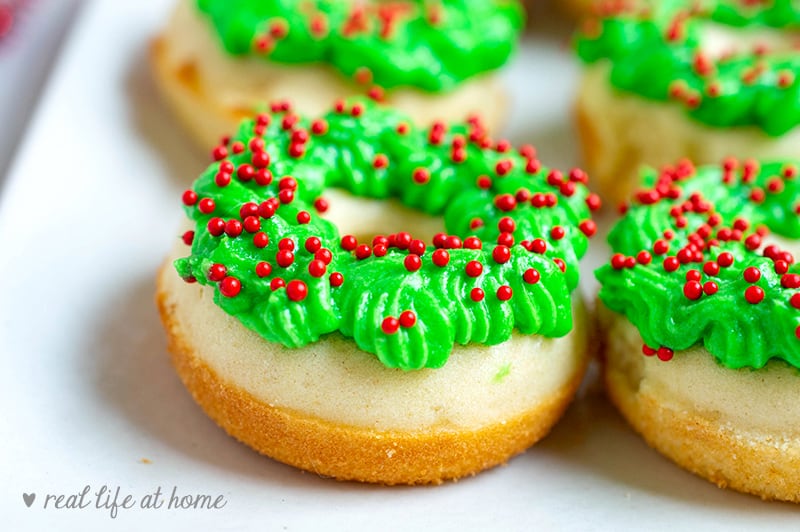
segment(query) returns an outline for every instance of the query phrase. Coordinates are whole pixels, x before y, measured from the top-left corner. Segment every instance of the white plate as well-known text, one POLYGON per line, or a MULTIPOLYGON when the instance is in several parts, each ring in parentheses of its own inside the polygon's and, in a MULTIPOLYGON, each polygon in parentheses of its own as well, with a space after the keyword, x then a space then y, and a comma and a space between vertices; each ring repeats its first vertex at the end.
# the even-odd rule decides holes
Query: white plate
MULTIPOLYGON (((225 435, 195 406, 170 366, 153 300, 153 275, 174 237, 180 218, 179 193, 205 163, 175 126, 156 97, 144 62, 148 41, 165 20, 172 1, 116 2, 98 0, 88 5, 71 36, 16 159, 2 197, 0 216, 0 348, 3 355, 0 395, 3 404, 0 505, 3 530, 47 530, 166 529, 402 529, 421 527, 437 529, 686 529, 798 528, 798 508, 721 490, 677 468, 646 447, 591 387, 546 440, 507 464, 471 479, 432 488, 384 488, 327 481, 263 458, 225 435), (139 502, 159 486, 166 493, 223 495, 224 509, 122 509, 113 520, 108 510, 95 508, 94 493, 106 485, 139 502), (47 495, 76 493, 89 485, 84 509, 43 509, 47 495), (30 508, 23 503, 23 493, 37 494, 30 508)), ((507 75, 516 100, 509 135, 516 142, 535 141, 545 162, 567 168, 576 163, 576 147, 570 124, 570 101, 579 69, 570 56, 564 32, 544 31, 541 37, 529 38, 507 75)))

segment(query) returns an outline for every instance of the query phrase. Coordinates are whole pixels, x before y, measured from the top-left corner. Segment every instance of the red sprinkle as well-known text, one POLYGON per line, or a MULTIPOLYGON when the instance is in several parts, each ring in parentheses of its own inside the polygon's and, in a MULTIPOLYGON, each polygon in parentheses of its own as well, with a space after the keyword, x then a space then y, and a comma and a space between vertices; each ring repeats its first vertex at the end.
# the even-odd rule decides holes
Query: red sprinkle
POLYGON ((497 294, 497 298, 502 301, 507 301, 511 299, 513 292, 510 286, 505 285, 498 287, 497 294))
POLYGON ((745 298, 749 304, 758 304, 763 300, 765 295, 763 289, 757 286, 753 285, 748 287, 745 291, 745 298))
POLYGON ((408 328, 413 327, 416 323, 417 318, 415 312, 408 310, 401 313, 399 319, 399 325, 404 328, 408 328))
POLYGON ((481 301, 485 298, 485 294, 483 290, 481 288, 477 287, 471 290, 470 295, 471 299, 476 302, 480 302, 481 301))
POLYGON ((287 295, 290 300, 297 302, 304 300, 308 294, 308 288, 305 282, 298 280, 293 280, 288 283, 286 289, 287 295))
POLYGON ((229 276, 224 278, 220 284, 219 288, 221 293, 226 297, 235 297, 240 293, 241 289, 241 283, 238 279, 234 277, 229 276))
POLYGON ((398 319, 394 317, 388 316, 382 321, 381 328, 384 333, 388 335, 396 334, 399 329, 400 324, 398 319))
POLYGON ((539 282, 540 278, 540 273, 535 268, 531 268, 526 270, 523 275, 523 279, 526 283, 531 284, 535 284, 539 282))

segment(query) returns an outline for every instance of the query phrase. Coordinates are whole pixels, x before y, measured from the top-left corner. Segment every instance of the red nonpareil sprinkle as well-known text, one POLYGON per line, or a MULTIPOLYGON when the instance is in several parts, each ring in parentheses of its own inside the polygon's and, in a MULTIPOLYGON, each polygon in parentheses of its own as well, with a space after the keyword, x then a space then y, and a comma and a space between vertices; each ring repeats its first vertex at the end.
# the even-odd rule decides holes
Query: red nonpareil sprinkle
POLYGON ((259 231, 253 235, 253 242, 254 246, 260 249, 265 248, 269 243, 269 239, 267 234, 259 231))
POLYGON ((399 329, 400 325, 399 321, 396 317, 388 316, 382 321, 381 328, 384 333, 388 335, 392 335, 397 333, 399 329))
POLYGON ((413 311, 407 310, 400 314, 399 319, 399 325, 404 328, 408 328, 413 327, 416 323, 417 319, 416 315, 413 311))
POLYGON ((703 292, 707 295, 712 295, 718 292, 718 286, 716 282, 712 281, 707 281, 707 282, 703 284, 703 292))
POLYGON ((659 239, 654 243, 653 250, 654 254, 659 255, 663 255, 669 252, 670 246, 666 241, 659 239))
POLYGON ((762 288, 754 285, 748 287, 745 291, 745 298, 749 304, 757 304, 761 302, 764 298, 765 294, 762 288))
POLYGON ((432 242, 435 248, 443 248, 447 239, 447 235, 441 232, 434 235, 432 242))
POLYGON ((642 347, 642 353, 646 356, 652 356, 656 355, 657 351, 656 349, 652 348, 645 344, 643 344, 642 347))
POLYGON ((210 198, 204 198, 198 202, 197 206, 199 211, 204 214, 209 214, 214 211, 216 206, 214 200, 210 198))
POLYGON ((646 265, 650 264, 652 261, 652 255, 648 252, 644 250, 640 251, 637 255, 636 260, 639 264, 646 265))
MULTIPOLYGON (((553 262, 558 266, 562 273, 566 273, 566 264, 564 260, 560 258, 555 258, 554 257, 553 262)), ((632 266, 627 266, 630 267, 632 266)))
POLYGON ((791 306, 797 309, 800 309, 800 293, 796 293, 790 298, 790 302, 791 306))
POLYGON ((734 258, 732 254, 728 252, 722 252, 717 258, 717 262, 720 267, 726 268, 731 266, 734 262, 734 258))
POLYGON ((195 232, 191 230, 189 230, 184 233, 181 238, 184 243, 188 246, 192 245, 194 238, 195 232))
POLYGON ((781 278, 781 286, 785 288, 795 289, 796 288, 800 288, 800 275, 796 274, 790 274, 786 273, 781 278))
POLYGON ((327 200, 322 197, 315 199, 314 206, 318 213, 322 214, 328 211, 329 207, 329 204, 327 200))
POLYGON ((480 276, 483 271, 483 265, 478 261, 473 260, 467 263, 465 267, 465 273, 470 277, 476 277, 480 276))
POLYGON ((625 268, 625 261, 626 257, 621 253, 617 253, 612 256, 610 263, 613 269, 617 270, 621 270, 625 268))
POLYGON ((366 244, 359 244, 355 249, 355 255, 358 260, 364 260, 368 258, 372 255, 372 250, 370 246, 366 244))
POLYGON ((311 130, 312 134, 317 135, 322 135, 328 132, 328 122, 323 119, 316 119, 311 125, 311 130))
POLYGON ((282 238, 278 244, 278 249, 283 250, 294 251, 295 247, 294 241, 290 238, 282 238))
MULTIPOLYGON (((243 224, 242 224, 245 230, 250 233, 254 233, 260 230, 261 226, 260 220, 257 216, 249 215, 244 218, 243 224)), ((256 209, 257 212, 257 206, 256 209)))
POLYGON ((513 164, 511 160, 502 160, 497 163, 495 167, 495 171, 498 176, 504 176, 511 172, 512 168, 513 168, 513 164))
POLYGON ((512 218, 508 217, 503 217, 498 223, 498 228, 501 233, 503 232, 512 233, 516 230, 516 226, 515 222, 512 218))
MULTIPOLYGON (((264 151, 253 153, 251 159, 252 167, 258 169, 263 169, 270 165, 270 157, 268 153, 264 151)), ((255 177, 257 171, 252 173, 252 177, 255 177)))
POLYGON ((687 281, 699 281, 702 277, 702 275, 700 271, 693 269, 687 271, 685 277, 687 281))
POLYGON ((288 204, 294 202, 294 191, 290 189, 281 189, 279 193, 278 197, 281 204, 288 204))
POLYGON ((430 174, 428 170, 423 168, 418 168, 413 172, 412 177, 413 181, 418 184, 423 184, 427 183, 430 179, 430 174))
POLYGON ((224 146, 218 146, 213 149, 212 154, 212 159, 215 161, 219 161, 223 159, 228 156, 228 149, 224 146))
POLYGON ((317 278, 321 277, 325 274, 327 270, 327 266, 325 262, 321 260, 315 259, 310 262, 308 266, 308 270, 310 275, 317 278))
POLYGON ((287 250, 279 250, 276 255, 276 262, 281 268, 286 268, 292 265, 294 261, 294 252, 287 250))
POLYGON ((585 220, 579 223, 579 227, 580 231, 586 235, 587 237, 591 237, 595 235, 597 231, 597 227, 596 223, 592 220, 585 220))
POLYGON ((670 272, 674 272, 680 267, 680 263, 676 256, 670 256, 665 258, 662 264, 665 271, 670 272))
POLYGON ((301 211, 297 214, 296 219, 299 224, 307 224, 309 223, 311 218, 310 214, 306 211, 301 211))
POLYGON ((225 227, 225 234, 229 237, 234 238, 239 236, 242 232, 243 228, 242 223, 238 220, 233 219, 226 222, 225 227))
POLYGON ((776 260, 774 264, 774 270, 777 274, 782 275, 788 272, 789 266, 788 262, 787 262, 783 260, 776 260))
POLYGON ((242 287, 241 282, 237 278, 230 276, 226 277, 220 282, 219 289, 223 296, 228 297, 233 297, 237 296, 240 292, 242 287))
POLYGON ((750 250, 753 251, 759 248, 762 242, 761 236, 755 233, 748 236, 745 240, 745 247, 750 250))
POLYGON ((406 269, 410 272, 416 272, 421 268, 422 262, 418 255, 410 254, 404 260, 404 265, 406 269))
POLYGON ((334 287, 338 287, 342 285, 344 280, 343 276, 340 272, 335 272, 330 275, 329 280, 331 286, 334 287))
POLYGON ((509 261, 511 257, 510 251, 507 246, 498 245, 494 249, 492 254, 493 260, 499 264, 503 264, 509 261))
POLYGON ((354 236, 350 235, 346 235, 342 237, 340 245, 346 251, 351 252, 355 250, 358 244, 357 240, 354 236))
POLYGON ((514 236, 510 233, 501 233, 497 239, 497 244, 502 245, 509 247, 513 246, 515 242, 514 236))
POLYGON ((255 270, 257 276, 261 278, 268 277, 272 272, 272 266, 267 262, 263 261, 258 263, 257 264, 255 270))
POLYGON ((674 353, 672 349, 665 347, 660 347, 657 352, 657 356, 660 360, 665 362, 670 360, 674 357, 674 353))
POLYGON ((408 249, 412 241, 412 237, 409 233, 405 232, 400 232, 395 235, 395 245, 398 249, 403 250, 408 249))
POLYGON ((214 217, 208 220, 207 229, 209 233, 213 236, 217 237, 223 235, 225 228, 225 221, 218 217, 214 217))
POLYGON ((388 248, 386 245, 382 244, 376 244, 378 245, 373 245, 373 254, 377 257, 381 257, 385 256, 388 252, 388 248))
POLYGON ((275 213, 276 207, 271 201, 265 201, 258 205, 258 213, 262 218, 267 219, 271 218, 275 213))
POLYGON ((478 302, 484 300, 485 296, 484 290, 478 287, 474 287, 470 292, 470 297, 473 301, 478 302))
POLYGON ((482 244, 481 240, 473 236, 474 237, 469 237, 464 240, 463 245, 465 249, 482 249, 482 244))
POLYGON ((270 290, 275 291, 280 288, 285 287, 286 283, 285 282, 282 278, 278 277, 271 279, 270 286, 270 290))
POLYGON ((535 284, 539 282, 540 278, 540 273, 535 268, 530 268, 523 273, 523 279, 526 283, 531 284, 535 284))
POLYGON ((743 273, 744 280, 750 283, 755 283, 760 280, 762 275, 760 270, 755 267, 747 267, 743 273))
POLYGON ((717 262, 709 261, 704 264, 703 268, 704 274, 711 276, 717 276, 720 270, 720 266, 717 262))
POLYGON ((229 185, 232 179, 231 174, 220 171, 215 176, 215 183, 218 187, 223 188, 229 185))
POLYGON ((476 182, 476 186, 481 189, 488 190, 492 185, 492 179, 485 175, 482 175, 477 178, 476 182))
POLYGON ((218 263, 214 263, 209 269, 207 276, 210 281, 215 282, 220 282, 226 277, 227 273, 227 268, 223 265, 218 263))
POLYGON ((412 254, 421 256, 425 253, 426 249, 425 243, 421 240, 416 239, 411 241, 408 247, 408 251, 412 254))
POLYGON ((286 287, 286 292, 289 299, 295 302, 298 302, 303 300, 307 297, 308 293, 308 288, 305 282, 298 280, 291 280, 286 287))
POLYGON ((497 208, 504 212, 508 212, 512 210, 516 207, 517 202, 514 196, 510 194, 501 194, 496 197, 494 203, 497 208))
POLYGON ((499 287, 496 294, 498 299, 501 301, 507 301, 511 299, 513 295, 513 292, 510 286, 504 285, 499 287))
POLYGON ((551 229, 550 234, 551 238, 554 240, 560 240, 564 238, 566 234, 566 233, 563 227, 559 226, 556 226, 551 229))
POLYGON ((531 241, 531 251, 538 254, 544 254, 547 250, 547 243, 542 239, 538 238, 531 241))
POLYGON ((602 205, 602 203, 598 195, 593 193, 588 195, 585 201, 587 205, 591 211, 596 211, 600 209, 602 205))
POLYGON ((436 266, 443 267, 447 265, 450 259, 450 255, 448 251, 444 249, 437 249, 432 256, 432 261, 436 266))
POLYGON ((695 280, 686 282, 683 288, 683 292, 686 297, 691 300, 696 300, 700 298, 703 292, 701 284, 698 281, 695 280))

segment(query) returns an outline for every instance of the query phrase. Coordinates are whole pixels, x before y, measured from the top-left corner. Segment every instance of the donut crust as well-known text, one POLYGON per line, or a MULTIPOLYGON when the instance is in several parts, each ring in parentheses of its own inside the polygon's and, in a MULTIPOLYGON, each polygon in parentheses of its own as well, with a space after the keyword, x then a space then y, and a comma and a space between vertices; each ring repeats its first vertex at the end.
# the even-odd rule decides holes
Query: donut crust
POLYGON ((580 385, 589 358, 585 355, 568 381, 555 393, 520 415, 497 423, 461 430, 378 430, 332 422, 303 412, 268 404, 244 389, 224 380, 203 360, 202 349, 186 334, 174 302, 163 282, 164 275, 176 275, 167 263, 160 273, 156 300, 168 338, 168 348, 174 365, 182 381, 203 410, 230 435, 261 453, 285 463, 324 477, 388 485, 403 484, 439 484, 446 480, 455 480, 506 462, 544 437, 566 409, 580 385))
MULTIPOLYGON (((234 133, 240 121, 259 112, 254 106, 266 105, 275 100, 290 98, 300 106, 298 110, 307 115, 316 115, 330 107, 335 99, 347 97, 365 89, 353 85, 328 67, 318 65, 288 66, 259 61, 259 65, 252 65, 239 59, 215 57, 213 61, 222 61, 235 66, 225 79, 235 76, 232 72, 247 72, 255 66, 265 73, 259 91, 252 89, 247 91, 247 104, 239 97, 240 104, 234 104, 217 96, 204 80, 202 70, 212 54, 201 50, 175 50, 174 39, 167 32, 176 34, 208 31, 205 25, 191 12, 187 0, 181 0, 168 29, 150 43, 149 58, 155 82, 168 105, 199 146, 209 148, 219 143, 222 136, 234 133)), ((464 121, 472 113, 479 112, 484 125, 490 133, 497 131, 508 114, 508 97, 491 72, 473 79, 466 80, 453 92, 441 94, 431 94, 412 89, 399 89, 391 91, 386 95, 386 103, 405 112, 420 125, 426 125, 434 120, 451 121, 464 121)), ((223 53, 213 50, 213 56, 223 53)), ((190 42, 196 44, 197 39, 193 37, 190 42)))
MULTIPOLYGON (((800 503, 800 442, 796 437, 744 429, 733 423, 724 421, 724 414, 709 412, 696 408, 674 408, 665 404, 670 399, 655 392, 656 388, 642 385, 646 378, 641 371, 642 353, 627 342, 607 338, 603 372, 607 391, 611 400, 634 429, 641 435, 649 445, 685 469, 721 487, 759 496, 763 499, 800 503)), ((633 327, 626 318, 614 315, 606 309, 601 312, 606 324, 615 320, 624 320, 628 327, 633 327)), ((745 383, 741 390, 742 395, 750 392, 745 383)), ((612 324, 606 331, 619 331, 612 324)), ((705 353, 710 361, 713 355, 705 353)), ((676 358, 683 354, 676 352, 676 358)))

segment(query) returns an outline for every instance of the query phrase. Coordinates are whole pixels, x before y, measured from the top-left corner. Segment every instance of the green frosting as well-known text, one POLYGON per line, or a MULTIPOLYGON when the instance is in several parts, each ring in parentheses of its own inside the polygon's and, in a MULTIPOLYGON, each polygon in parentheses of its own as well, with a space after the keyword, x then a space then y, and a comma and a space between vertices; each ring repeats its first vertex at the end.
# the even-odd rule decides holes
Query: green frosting
POLYGON ((465 79, 503 66, 513 52, 524 21, 524 13, 517 0, 438 0, 370 1, 366 2, 319 0, 197 0, 198 9, 208 17, 227 51, 234 55, 259 54, 268 60, 289 64, 328 63, 345 75, 386 88, 409 86, 432 92, 450 91, 465 79))
POLYGON ((195 224, 190 256, 174 262, 182 278, 215 287, 215 303, 267 340, 295 348, 317 341, 321 336, 336 331, 353 338, 360 349, 373 353, 387 366, 408 369, 443 366, 455 344, 497 344, 509 339, 513 330, 552 337, 563 336, 571 330, 571 292, 578 284, 578 260, 586 251, 594 226, 589 213, 599 202, 585 187, 585 173, 575 170, 567 176, 540 166, 531 147, 513 153, 505 142, 491 143, 479 122, 460 125, 435 124, 429 129, 416 129, 405 116, 365 100, 354 100, 312 123, 282 110, 244 122, 235 138, 214 150, 216 160, 183 196, 187 214, 195 224), (404 234, 388 235, 384 241, 367 242, 362 249, 346 246, 336 227, 317 214, 315 206, 327 187, 339 187, 359 196, 380 199, 394 197, 409 207, 444 217, 449 236, 441 235, 423 251, 404 234), (282 239, 291 239, 293 258, 281 253, 282 239), (241 288, 226 292, 226 283, 238 281, 241 288), (212 275, 214 265, 224 266, 223 275, 212 275), (422 266, 415 270, 413 253, 418 254, 422 266), (219 235, 219 224, 226 224, 230 231, 219 235), (413 324, 403 320, 403 314, 413 314, 413 324), (292 198, 286 193, 297 183, 292 198))
POLYGON ((789 46, 792 35, 788 35, 786 48, 757 54, 752 49, 720 58, 713 58, 703 53, 701 36, 704 28, 711 24, 725 25, 738 32, 742 28, 788 30, 800 30, 800 3, 792 0, 774 0, 767 2, 744 2, 740 0, 641 0, 634 9, 623 11, 588 25, 576 38, 578 55, 588 63, 608 60, 611 65, 610 81, 615 88, 656 101, 676 100, 682 102, 691 117, 710 126, 725 127, 752 125, 760 128, 770 136, 781 136, 800 123, 800 84, 796 78, 800 68, 800 54, 789 46))
POLYGON ((731 160, 722 167, 703 167, 695 171, 687 162, 661 174, 648 170, 643 174, 648 190, 642 190, 608 236, 614 255, 610 263, 597 270, 596 275, 602 285, 599 296, 607 307, 626 316, 638 329, 645 343, 645 354, 661 347, 676 351, 702 344, 723 365, 730 368, 762 368, 770 359, 780 359, 800 369, 800 294, 800 271, 791 254, 770 243, 769 231, 784 239, 800 239, 800 180, 795 163, 737 163, 731 160))

